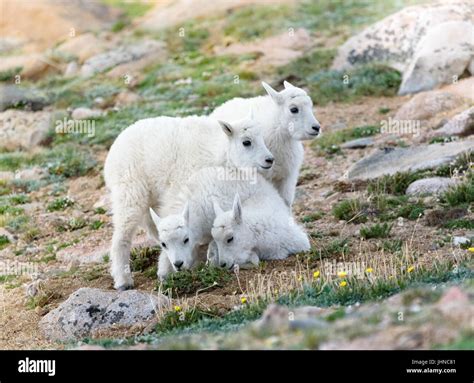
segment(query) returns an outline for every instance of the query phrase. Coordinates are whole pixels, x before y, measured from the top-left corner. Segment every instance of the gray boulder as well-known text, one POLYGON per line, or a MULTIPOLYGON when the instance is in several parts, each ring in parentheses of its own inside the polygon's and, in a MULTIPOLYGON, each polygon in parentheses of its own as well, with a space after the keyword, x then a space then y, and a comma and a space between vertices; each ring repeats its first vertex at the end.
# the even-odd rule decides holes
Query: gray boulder
POLYGON ((456 115, 440 128, 435 133, 436 136, 468 136, 474 134, 474 107, 472 107, 456 115))
POLYGON ((415 181, 409 185, 406 191, 406 195, 423 195, 440 194, 446 191, 450 187, 456 185, 456 181, 452 178, 440 177, 433 177, 415 181))
POLYGON ((379 63, 387 65, 403 73, 403 80, 399 93, 404 94, 417 92, 423 90, 431 89, 440 84, 453 82, 453 76, 461 76, 465 70, 469 71, 473 69, 472 55, 473 51, 472 34, 473 27, 470 15, 474 14, 474 3, 470 1, 458 1, 454 2, 442 2, 418 5, 407 7, 385 18, 352 37, 341 46, 331 68, 338 70, 346 70, 361 64, 374 63, 379 63))
POLYGON ((106 329, 115 326, 130 326, 148 321, 154 317, 160 308, 167 304, 168 300, 165 296, 153 294, 136 290, 130 290, 122 292, 106 291, 94 288, 81 288, 70 295, 66 301, 43 317, 39 324, 40 329, 46 338, 56 341, 68 341, 81 339, 100 329, 106 329))
POLYGON ((454 160, 460 155, 469 151, 474 150, 474 139, 471 140, 457 141, 444 144, 436 144, 403 148, 390 148, 378 149, 366 157, 354 164, 349 170, 347 174, 348 179, 373 179, 385 175, 391 175, 400 172, 405 172, 436 168, 449 163, 454 160))
POLYGON ((20 107, 28 110, 35 111, 40 110, 50 103, 50 101, 45 94, 33 89, 27 89, 18 85, 2 85, 0 88, 0 111, 3 111, 9 108, 15 107, 16 108, 20 107))

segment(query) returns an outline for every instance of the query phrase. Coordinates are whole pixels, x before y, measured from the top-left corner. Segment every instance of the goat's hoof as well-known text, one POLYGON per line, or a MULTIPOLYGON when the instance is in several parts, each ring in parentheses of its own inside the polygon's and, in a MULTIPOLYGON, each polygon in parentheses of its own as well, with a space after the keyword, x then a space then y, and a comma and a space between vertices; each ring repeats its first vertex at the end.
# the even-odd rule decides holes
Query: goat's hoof
POLYGON ((128 290, 133 289, 133 285, 122 285, 117 288, 117 291, 121 291, 120 292, 128 290))

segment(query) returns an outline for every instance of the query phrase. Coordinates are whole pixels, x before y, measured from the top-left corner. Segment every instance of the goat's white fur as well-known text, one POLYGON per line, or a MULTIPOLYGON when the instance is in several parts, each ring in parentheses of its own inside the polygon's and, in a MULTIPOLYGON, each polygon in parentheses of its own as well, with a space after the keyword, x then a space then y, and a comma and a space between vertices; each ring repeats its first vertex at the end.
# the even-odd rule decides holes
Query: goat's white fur
POLYGON ((295 189, 304 154, 303 146, 301 141, 315 138, 319 133, 320 125, 313 113, 313 104, 310 98, 303 89, 296 87, 285 81, 284 83, 285 89, 280 92, 275 90, 265 82, 261 82, 268 95, 245 99, 241 98, 235 98, 226 102, 214 110, 210 116, 219 119, 225 119, 229 120, 243 118, 252 108, 255 112, 255 119, 261 124, 265 143, 276 159, 272 170, 265 177, 272 182, 289 207, 294 202, 295 189), (295 108, 299 109, 297 113, 290 112, 295 108))
MULTIPOLYGON (((236 191, 243 198, 246 212, 244 224, 251 224, 248 229, 255 234, 258 229, 262 231, 258 240, 263 240, 261 247, 255 247, 255 236, 250 236, 246 239, 250 242, 240 244, 242 251, 248 254, 251 248, 255 256, 252 263, 258 262, 258 254, 264 259, 281 259, 293 253, 309 249, 308 238, 301 228, 295 224, 288 208, 271 183, 259 174, 244 173, 244 169, 217 167, 210 167, 198 171, 191 177, 178 195, 165 194, 163 211, 166 217, 161 219, 151 210, 151 215, 157 227, 160 240, 166 246, 160 258, 158 275, 161 280, 171 272, 192 267, 204 260, 202 248, 212 241, 211 231, 215 216, 215 211, 218 205, 230 210, 236 191), (224 176, 231 172, 241 175, 240 179, 224 176), (177 269, 175 263, 181 266, 177 269), (247 220, 247 215, 252 218, 247 220)), ((248 263, 235 260, 242 265, 248 263)), ((216 246, 210 246, 213 250, 216 246)))
POLYGON ((244 118, 230 124, 207 117, 192 116, 184 118, 161 117, 141 120, 130 126, 119 135, 110 149, 104 168, 104 177, 111 194, 114 230, 111 248, 111 271, 116 288, 121 289, 132 287, 133 281, 129 264, 131 241, 137 226, 141 225, 145 227, 152 238, 158 239, 156 230, 149 213, 149 206, 159 211, 164 192, 177 193, 181 186, 193 173, 204 167, 229 164, 234 166, 255 167, 263 171, 270 166, 268 160, 272 160, 272 156, 265 145, 259 129, 250 117, 244 118), (251 140, 251 147, 243 147, 243 140, 251 140))
POLYGON ((309 239, 301 227, 297 225, 281 198, 275 198, 262 200, 253 198, 249 198, 242 203, 238 192, 234 198, 232 208, 225 212, 216 201, 214 205, 216 215, 211 233, 215 244, 209 247, 208 258, 215 258, 213 252, 217 251, 220 267, 232 269, 236 264, 243 268, 249 265, 256 266, 260 260, 283 259, 292 254, 309 250, 310 246, 309 239))

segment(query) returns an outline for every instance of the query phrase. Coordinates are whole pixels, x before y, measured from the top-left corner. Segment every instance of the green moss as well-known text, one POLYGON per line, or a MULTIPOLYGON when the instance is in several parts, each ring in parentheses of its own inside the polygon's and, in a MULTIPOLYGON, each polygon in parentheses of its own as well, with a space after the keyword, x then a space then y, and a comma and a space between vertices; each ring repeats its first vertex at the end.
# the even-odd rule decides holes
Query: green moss
POLYGON ((62 211, 69 207, 73 206, 75 203, 73 200, 68 197, 59 197, 61 198, 57 198, 53 201, 47 205, 47 211, 51 212, 54 211, 62 211))
POLYGON ((308 79, 308 85, 311 97, 316 100, 318 104, 323 105, 329 102, 346 102, 353 101, 359 97, 364 96, 370 96, 374 97, 383 96, 392 96, 396 95, 401 82, 401 76, 399 72, 387 67, 379 65, 368 65, 359 67, 351 71, 345 72, 332 70, 324 71, 311 75, 308 79))
POLYGON ((364 223, 367 219, 367 215, 366 210, 367 204, 362 202, 358 199, 348 199, 340 202, 334 206, 332 210, 334 217, 340 220, 344 220, 353 223, 364 223))
POLYGON ((360 229, 360 233, 361 237, 365 239, 378 238, 385 238, 389 236, 392 228, 392 225, 391 225, 387 223, 382 223, 384 224, 376 224, 369 227, 365 226, 360 229))
POLYGON ((313 213, 306 215, 302 218, 302 222, 304 223, 308 223, 316 221, 322 218, 323 217, 323 213, 321 212, 313 212, 313 213))
POLYGON ((0 235, 0 249, 2 249, 7 246, 10 242, 10 241, 6 235, 0 235))
POLYGON ((203 265, 191 270, 187 270, 176 273, 170 274, 166 280, 162 284, 162 290, 170 290, 173 295, 181 296, 184 294, 193 294, 197 291, 203 289, 208 289, 214 286, 223 285, 231 279, 231 275, 228 270, 212 266, 208 267, 203 265))

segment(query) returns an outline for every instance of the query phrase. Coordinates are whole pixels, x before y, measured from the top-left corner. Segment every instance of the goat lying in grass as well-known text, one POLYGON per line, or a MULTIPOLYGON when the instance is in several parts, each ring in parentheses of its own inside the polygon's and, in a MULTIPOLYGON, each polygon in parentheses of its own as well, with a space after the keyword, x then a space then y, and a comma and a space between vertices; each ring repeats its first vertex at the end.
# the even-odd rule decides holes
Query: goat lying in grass
POLYGON ((212 236, 215 243, 209 247, 208 259, 216 259, 216 250, 220 267, 232 269, 236 265, 243 266, 258 265, 259 260, 269 260, 284 259, 293 254, 309 250, 310 246, 309 239, 301 227, 297 224, 284 206, 283 200, 279 199, 266 200, 263 205, 261 201, 250 198, 244 201, 242 206, 239 194, 236 194, 231 210, 224 211, 216 201, 214 205, 216 216, 212 229, 212 236))

